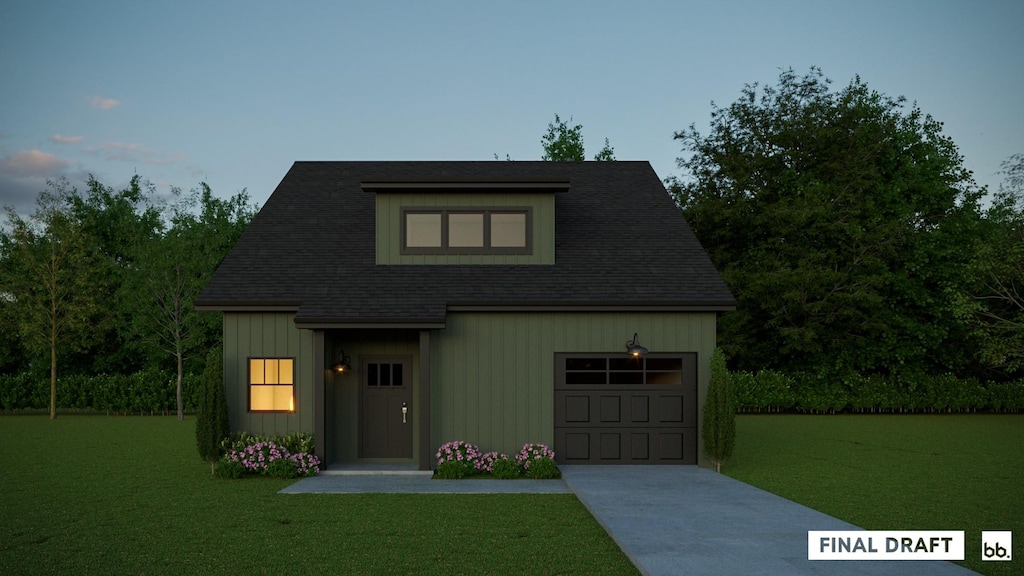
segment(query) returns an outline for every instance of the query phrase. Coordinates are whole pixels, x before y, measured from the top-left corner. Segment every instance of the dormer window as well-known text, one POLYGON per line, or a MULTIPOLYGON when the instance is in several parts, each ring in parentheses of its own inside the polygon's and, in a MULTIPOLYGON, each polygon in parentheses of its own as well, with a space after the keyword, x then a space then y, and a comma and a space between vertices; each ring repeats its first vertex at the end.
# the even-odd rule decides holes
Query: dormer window
POLYGON ((526 208, 402 208, 401 246, 403 254, 531 254, 531 208, 526 208))

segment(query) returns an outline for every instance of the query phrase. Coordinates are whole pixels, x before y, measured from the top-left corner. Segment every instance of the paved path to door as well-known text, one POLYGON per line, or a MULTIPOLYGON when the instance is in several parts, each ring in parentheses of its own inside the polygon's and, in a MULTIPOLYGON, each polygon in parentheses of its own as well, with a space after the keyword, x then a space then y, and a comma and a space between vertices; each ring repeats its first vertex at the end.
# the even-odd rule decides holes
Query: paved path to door
POLYGON ((952 563, 939 561, 807 561, 807 531, 812 530, 857 530, 855 526, 712 471, 694 466, 578 466, 560 466, 565 482, 641 571, 651 576, 747 574, 752 575, 837 575, 963 576, 975 573, 952 563))
POLYGON ((845 576, 880 575, 921 576, 963 576, 975 573, 951 563, 938 561, 807 561, 807 531, 812 530, 857 530, 852 525, 712 471, 694 466, 562 466, 562 480, 432 480, 429 473, 389 471, 335 474, 330 472, 302 480, 285 488, 281 493, 558 493, 573 492, 644 575, 652 576, 703 575, 822 575, 845 576))

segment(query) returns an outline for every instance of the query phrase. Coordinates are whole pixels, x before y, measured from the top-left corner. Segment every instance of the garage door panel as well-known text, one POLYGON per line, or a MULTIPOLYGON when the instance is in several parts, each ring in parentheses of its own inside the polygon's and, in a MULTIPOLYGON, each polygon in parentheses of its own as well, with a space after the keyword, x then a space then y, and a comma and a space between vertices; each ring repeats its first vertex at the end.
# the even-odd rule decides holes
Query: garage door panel
POLYGON ((563 420, 566 423, 576 423, 589 424, 591 419, 590 412, 590 397, 587 395, 580 395, 575 394, 566 396, 561 404, 563 420))
POLYGON ((621 397, 617 395, 613 396, 603 395, 600 398, 600 422, 603 424, 622 423, 621 404, 621 397))
POLYGON ((617 432, 599 432, 598 436, 600 440, 600 459, 603 461, 619 461, 622 457, 621 447, 622 439, 622 434, 617 432))
POLYGON ((646 395, 639 396, 631 394, 630 398, 631 412, 630 414, 632 423, 648 423, 650 420, 649 415, 650 397, 646 395))
POLYGON ((683 410, 684 404, 682 395, 660 395, 658 399, 659 413, 660 413, 659 422, 664 423, 681 423, 685 420, 683 410))

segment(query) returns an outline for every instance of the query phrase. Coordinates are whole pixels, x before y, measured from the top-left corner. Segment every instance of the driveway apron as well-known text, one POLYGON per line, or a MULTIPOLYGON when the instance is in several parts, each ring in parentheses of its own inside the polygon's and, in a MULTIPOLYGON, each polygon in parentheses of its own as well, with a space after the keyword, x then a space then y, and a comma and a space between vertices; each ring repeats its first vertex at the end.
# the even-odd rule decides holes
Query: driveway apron
POLYGON ((975 573, 949 562, 939 561, 811 561, 807 559, 807 531, 812 530, 858 530, 855 526, 707 469, 691 466, 620 466, 564 465, 559 467, 566 483, 642 573, 650 576, 747 574, 770 575, 837 575, 963 576, 975 573))

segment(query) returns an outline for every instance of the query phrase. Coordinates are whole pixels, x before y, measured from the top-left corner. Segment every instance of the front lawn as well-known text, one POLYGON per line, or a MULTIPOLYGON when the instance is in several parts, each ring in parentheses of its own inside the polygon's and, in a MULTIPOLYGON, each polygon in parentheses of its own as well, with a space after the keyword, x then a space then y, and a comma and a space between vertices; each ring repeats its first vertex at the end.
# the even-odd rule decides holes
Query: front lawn
POLYGON ((293 481, 262 478, 224 480, 211 478, 208 467, 196 455, 193 418, 180 423, 173 417, 64 416, 54 421, 38 416, 0 416, 0 574, 496 574, 637 574, 635 568, 573 495, 281 495, 276 492, 293 481))
POLYGON ((722 469, 730 476, 869 530, 965 530, 965 567, 987 574, 1019 574, 1024 557, 1024 430, 1024 415, 874 415, 814 416, 792 415, 738 415, 734 457, 722 469), (1014 534, 1014 560, 1010 562, 981 562, 981 530, 1012 530, 1014 534))

